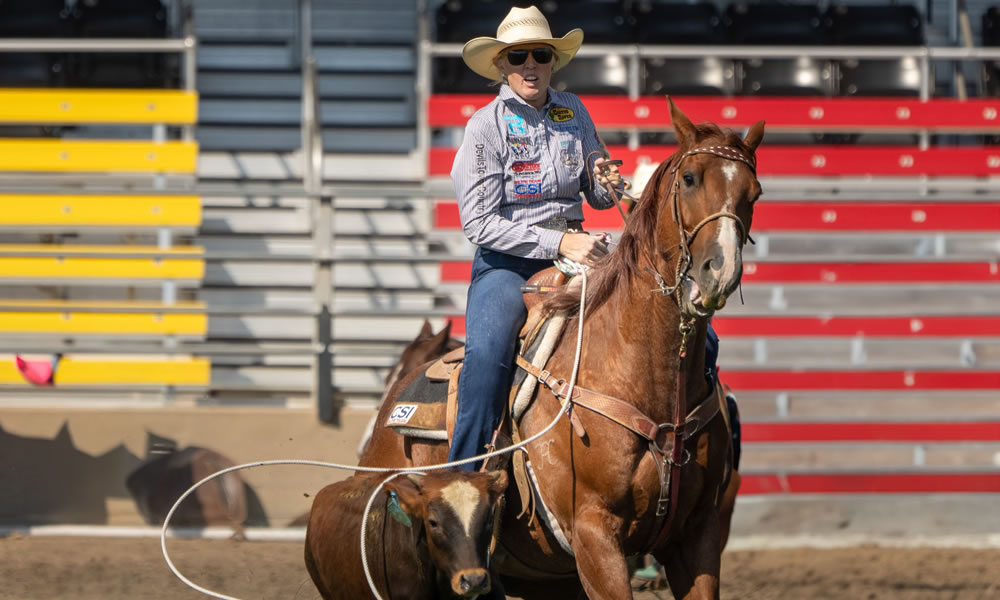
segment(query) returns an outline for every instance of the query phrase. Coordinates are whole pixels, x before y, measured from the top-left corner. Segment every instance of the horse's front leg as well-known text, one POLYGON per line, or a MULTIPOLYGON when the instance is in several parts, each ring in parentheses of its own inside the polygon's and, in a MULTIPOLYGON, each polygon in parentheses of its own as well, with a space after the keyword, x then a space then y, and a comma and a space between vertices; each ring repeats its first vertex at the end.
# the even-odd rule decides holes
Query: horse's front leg
POLYGON ((680 540, 666 549, 654 552, 654 556, 664 565, 671 591, 677 600, 718 600, 720 592, 719 582, 721 562, 720 518, 718 512, 713 508, 702 511, 704 516, 700 522, 685 529, 685 533, 680 540))
POLYGON ((632 599, 632 594, 628 568, 618 535, 622 526, 621 520, 602 507, 586 509, 577 514, 574 525, 574 533, 572 543, 580 579, 588 598, 597 600, 632 599))

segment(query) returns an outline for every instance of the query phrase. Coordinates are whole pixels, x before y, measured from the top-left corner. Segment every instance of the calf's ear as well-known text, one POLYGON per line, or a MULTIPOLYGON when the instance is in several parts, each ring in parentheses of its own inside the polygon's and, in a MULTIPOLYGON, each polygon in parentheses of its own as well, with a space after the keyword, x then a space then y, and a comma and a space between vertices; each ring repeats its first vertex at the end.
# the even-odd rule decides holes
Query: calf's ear
POLYGON ((397 477, 385 483, 384 488, 388 494, 390 491, 395 493, 402 508, 408 514, 420 517, 423 515, 424 498, 421 485, 422 481, 422 476, 411 474, 409 475, 397 477))
POLYGON ((490 477, 489 489, 491 493, 498 495, 505 493, 508 483, 508 477, 506 471, 491 471, 487 473, 490 477))

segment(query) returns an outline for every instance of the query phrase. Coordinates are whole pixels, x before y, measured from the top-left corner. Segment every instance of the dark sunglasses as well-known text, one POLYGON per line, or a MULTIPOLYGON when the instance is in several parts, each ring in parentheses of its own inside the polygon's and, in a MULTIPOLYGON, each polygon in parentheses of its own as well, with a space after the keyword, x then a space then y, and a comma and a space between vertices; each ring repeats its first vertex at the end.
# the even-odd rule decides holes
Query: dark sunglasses
POLYGON ((537 64, 547 64, 553 59, 553 49, 546 47, 541 47, 529 50, 525 49, 512 49, 507 52, 507 59, 510 64, 516 66, 523 65, 526 61, 530 53, 534 60, 537 64))

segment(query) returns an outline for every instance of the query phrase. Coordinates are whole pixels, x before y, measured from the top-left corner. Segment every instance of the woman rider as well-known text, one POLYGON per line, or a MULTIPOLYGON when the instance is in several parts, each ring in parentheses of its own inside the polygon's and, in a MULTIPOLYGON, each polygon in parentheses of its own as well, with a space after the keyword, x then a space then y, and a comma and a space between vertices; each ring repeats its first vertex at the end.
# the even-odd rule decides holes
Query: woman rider
MULTIPOLYGON (((568 64, 582 44, 583 30, 575 29, 560 38, 553 38, 547 20, 537 8, 512 8, 498 28, 496 38, 482 37, 471 40, 463 48, 463 60, 474 72, 501 84, 497 97, 470 119, 451 172, 457 196, 463 229, 470 242, 477 244, 467 302, 465 363, 459 379, 458 406, 449 461, 483 453, 499 420, 512 376, 512 364, 518 332, 526 317, 520 287, 526 280, 561 256, 589 267, 608 251, 598 237, 579 232, 583 216, 580 192, 595 209, 608 209, 614 204, 604 184, 622 185, 615 166, 605 178, 599 166, 605 161, 603 147, 590 116, 577 96, 549 88, 552 73, 568 64), (587 157, 596 150, 602 157, 587 166, 587 157), (586 170, 593 168, 593 190, 586 170)), ((463 468, 471 470, 478 466, 468 462, 463 468)))
MULTIPOLYGON (((576 95, 549 88, 552 73, 569 63, 582 45, 583 32, 579 28, 555 39, 543 14, 535 7, 512 9, 498 27, 496 38, 478 37, 463 46, 463 61, 476 73, 501 84, 496 98, 470 118, 451 172, 465 235, 477 246, 467 298, 465 363, 459 379, 458 404, 449 462, 483 454, 498 423, 508 393, 518 332, 526 317, 520 286, 529 278, 561 256, 589 267, 609 251, 600 238, 582 232, 582 194, 595 210, 614 206, 606 184, 622 189, 622 180, 615 165, 602 170, 606 152, 586 108, 576 95), (594 152, 598 157, 591 166, 587 162, 594 152)), ((706 364, 714 368, 716 357, 707 355, 706 364)), ((478 465, 468 462, 460 468, 473 471, 478 465)), ((718 346, 710 338, 708 355, 718 346)))

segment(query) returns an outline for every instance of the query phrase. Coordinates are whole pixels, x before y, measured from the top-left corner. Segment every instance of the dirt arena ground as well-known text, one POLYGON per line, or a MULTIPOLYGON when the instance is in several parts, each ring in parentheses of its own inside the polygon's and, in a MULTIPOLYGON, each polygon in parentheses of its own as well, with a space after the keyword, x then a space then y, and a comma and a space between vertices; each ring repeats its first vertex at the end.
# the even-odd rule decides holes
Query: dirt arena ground
MULTIPOLYGON (((828 550, 803 549, 727 552, 723 559, 723 600, 815 599, 978 600, 1000 597, 1000 550, 942 549, 896 549, 863 547, 828 550)), ((127 539, 12 536, 0 539, 0 598, 26 600, 69 598, 76 600, 112 600, 143 598, 175 600, 207 597, 187 587, 169 571, 161 555, 158 539, 127 539)), ((214 591, 246 600, 294 599, 312 600, 318 597, 303 567, 301 543, 170 540, 167 548, 176 566, 192 581, 214 591)), ((668 592, 637 592, 639 600, 669 597, 668 592)))

